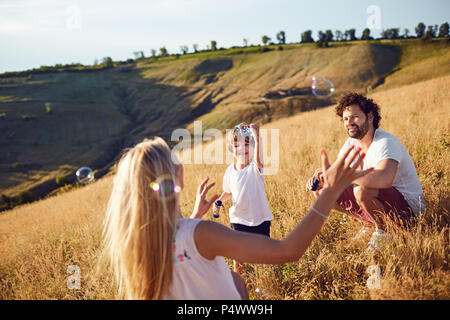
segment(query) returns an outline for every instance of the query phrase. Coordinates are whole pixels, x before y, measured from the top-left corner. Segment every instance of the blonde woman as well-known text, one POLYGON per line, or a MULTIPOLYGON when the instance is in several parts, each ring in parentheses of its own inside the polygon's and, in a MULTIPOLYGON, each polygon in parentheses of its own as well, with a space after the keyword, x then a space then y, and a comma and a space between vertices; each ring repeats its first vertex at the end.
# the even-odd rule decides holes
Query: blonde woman
POLYGON ((179 204, 179 193, 183 187, 183 165, 175 165, 171 157, 171 152, 165 141, 158 137, 153 140, 145 140, 127 151, 119 161, 113 189, 108 205, 104 231, 104 248, 116 278, 121 296, 128 299, 248 299, 248 293, 241 277, 229 270, 223 256, 243 262, 267 264, 280 264, 291 261, 297 261, 304 253, 328 216, 330 210, 342 192, 353 180, 366 174, 370 169, 359 172, 354 172, 365 155, 355 151, 345 163, 346 157, 350 154, 352 147, 330 167, 326 153, 322 151, 324 183, 321 194, 304 218, 284 240, 276 240, 265 236, 232 230, 218 223, 200 219, 210 208, 217 196, 207 201, 207 192, 215 183, 207 185, 208 178, 199 186, 192 219, 183 219, 179 204), (359 153, 356 166, 349 166, 359 153))

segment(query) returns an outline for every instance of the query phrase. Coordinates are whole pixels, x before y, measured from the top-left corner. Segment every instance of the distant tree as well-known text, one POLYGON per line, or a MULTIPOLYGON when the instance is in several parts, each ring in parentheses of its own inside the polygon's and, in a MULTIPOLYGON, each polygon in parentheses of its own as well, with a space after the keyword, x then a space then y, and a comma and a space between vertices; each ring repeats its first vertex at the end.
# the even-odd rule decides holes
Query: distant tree
POLYGON ((266 35, 265 35, 263 36, 262 37, 262 41, 265 46, 271 39, 271 38, 266 35))
POLYGON ((334 36, 331 30, 326 30, 325 33, 325 41, 328 42, 333 41, 334 36))
POLYGON ((390 35, 391 39, 396 39, 400 37, 400 28, 391 28, 390 33, 390 35))
POLYGON ((342 40, 344 41, 348 41, 350 37, 349 36, 349 31, 347 30, 345 30, 342 36, 342 40))
POLYGON ((301 43, 309 43, 314 42, 314 39, 312 37, 312 31, 310 30, 308 30, 304 32, 301 35, 301 43))
POLYGON ((415 27, 415 31, 417 36, 417 38, 421 38, 424 35, 425 31, 425 24, 421 22, 422 23, 420 23, 415 27))
POLYGON ((188 46, 184 45, 183 45, 179 47, 181 48, 180 49, 183 54, 183 55, 187 54, 187 53, 189 49, 188 50, 188 46))
POLYGON ((400 29, 398 28, 390 28, 385 30, 384 30, 381 32, 382 36, 382 38, 387 39, 395 39, 399 38, 399 33, 400 29))
POLYGON ((436 36, 436 31, 434 27, 434 26, 431 25, 427 27, 427 30, 425 34, 429 34, 427 35, 432 38, 436 36))
POLYGON ((133 52, 133 53, 135 57, 135 59, 145 58, 144 57, 144 52, 142 51, 135 51, 137 52, 133 52))
POLYGON ((160 48, 160 56, 163 57, 167 56, 168 54, 168 52, 166 48, 165 47, 161 47, 163 48, 160 48))
POLYGON ((323 31, 318 31, 318 39, 316 43, 317 47, 319 48, 328 47, 328 42, 326 40, 326 33, 322 32, 323 31))
POLYGON ((363 31, 361 38, 361 40, 370 40, 374 38, 370 37, 370 30, 369 28, 365 28, 363 31))
POLYGON ((409 30, 410 29, 406 28, 404 30, 403 38, 408 38, 409 36, 409 30))
POLYGON ((326 34, 322 31, 319 30, 318 33, 318 41, 317 39, 318 43, 320 41, 324 42, 326 39, 326 34))
POLYGON ((355 35, 356 30, 354 29, 349 29, 348 31, 349 41, 353 41, 357 40, 356 36, 355 35))
POLYGON ((99 64, 98 59, 95 59, 94 62, 94 66, 97 66, 99 64))
POLYGON ((284 31, 280 31, 276 36, 278 41, 279 41, 279 44, 285 44, 286 42, 286 38, 285 33, 284 31))
POLYGON ((217 49, 217 42, 214 40, 212 40, 211 43, 211 51, 216 51, 217 49))
POLYGON ((342 32, 340 30, 336 30, 335 32, 336 36, 336 41, 341 41, 342 39, 342 32))
POLYGON ((439 37, 448 37, 449 35, 449 23, 446 22, 442 24, 439 29, 439 37))
POLYGON ((193 44, 193 48, 195 54, 196 53, 198 52, 198 44, 193 44))
POLYGON ((152 57, 155 57, 157 52, 157 50, 155 49, 151 49, 152 57))
POLYGON ((244 44, 244 47, 247 47, 248 45, 248 39, 244 38, 243 40, 244 44))
POLYGON ((112 57, 104 57, 102 60, 102 64, 106 66, 107 67, 113 67, 113 62, 111 58, 112 57))

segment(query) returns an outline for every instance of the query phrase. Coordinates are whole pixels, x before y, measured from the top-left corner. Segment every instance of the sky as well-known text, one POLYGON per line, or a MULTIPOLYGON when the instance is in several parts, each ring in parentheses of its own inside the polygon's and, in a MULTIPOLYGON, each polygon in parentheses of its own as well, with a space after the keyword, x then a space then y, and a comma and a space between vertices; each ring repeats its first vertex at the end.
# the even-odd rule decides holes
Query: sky
POLYGON ((426 26, 450 22, 450 0, 311 0, 307 1, 281 0, 132 0, 123 1, 113 0, 67 1, 63 0, 0 0, 0 72, 24 70, 47 65, 74 63, 91 64, 109 55, 114 61, 134 58, 133 51, 143 51, 145 56, 151 56, 151 50, 166 47, 169 53, 180 53, 180 46, 187 45, 192 52, 192 45, 197 44, 200 49, 205 49, 212 39, 216 41, 218 47, 242 46, 244 37, 251 44, 261 44, 262 35, 270 36, 275 43, 278 31, 285 30, 287 42, 299 42, 301 33, 309 29, 313 31, 313 38, 317 39, 317 31, 327 29, 344 31, 352 28, 356 28, 356 36, 360 37, 364 28, 370 27, 372 36, 378 37, 382 29, 397 27, 402 31, 407 27, 411 35, 415 35, 415 26, 422 21, 426 26))

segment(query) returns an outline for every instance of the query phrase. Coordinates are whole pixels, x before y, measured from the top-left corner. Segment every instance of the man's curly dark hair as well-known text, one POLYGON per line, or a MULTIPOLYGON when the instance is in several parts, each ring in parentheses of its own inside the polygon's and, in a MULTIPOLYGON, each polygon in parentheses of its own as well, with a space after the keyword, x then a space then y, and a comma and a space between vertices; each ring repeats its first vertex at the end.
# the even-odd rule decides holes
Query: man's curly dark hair
POLYGON ((339 102, 335 109, 337 115, 342 118, 343 112, 348 106, 353 105, 358 105, 367 117, 371 111, 374 117, 373 122, 374 127, 376 130, 379 126, 379 123, 381 119, 379 106, 371 99, 369 99, 362 95, 354 92, 351 92, 342 97, 339 102))

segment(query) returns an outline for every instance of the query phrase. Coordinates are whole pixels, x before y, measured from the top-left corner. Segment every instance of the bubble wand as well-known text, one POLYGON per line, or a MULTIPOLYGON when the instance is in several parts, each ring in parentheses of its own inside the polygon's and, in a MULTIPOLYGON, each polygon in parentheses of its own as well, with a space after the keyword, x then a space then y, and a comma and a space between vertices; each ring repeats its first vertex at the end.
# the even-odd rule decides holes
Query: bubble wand
POLYGON ((315 178, 314 179, 313 185, 311 189, 312 191, 316 191, 318 186, 320 182, 319 179, 315 178))
POLYGON ((215 218, 219 218, 220 210, 223 205, 221 200, 217 200, 215 203, 215 204, 218 209, 217 213, 214 213, 213 211, 213 217, 215 218))

